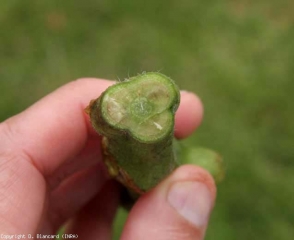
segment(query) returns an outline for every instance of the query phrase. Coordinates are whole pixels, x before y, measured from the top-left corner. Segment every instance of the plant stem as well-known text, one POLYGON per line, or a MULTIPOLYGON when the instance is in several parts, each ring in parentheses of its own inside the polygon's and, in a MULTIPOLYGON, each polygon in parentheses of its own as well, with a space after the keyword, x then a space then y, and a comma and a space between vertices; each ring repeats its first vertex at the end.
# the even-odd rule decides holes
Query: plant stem
POLYGON ((89 109, 91 122, 95 130, 103 136, 104 161, 108 167, 110 173, 118 179, 121 183, 134 192, 138 194, 142 194, 159 183, 164 178, 172 172, 178 165, 173 148, 174 120, 174 116, 180 101, 180 95, 177 87, 172 80, 161 74, 152 72, 136 76, 125 81, 114 85, 110 87, 97 99, 91 102, 89 109))

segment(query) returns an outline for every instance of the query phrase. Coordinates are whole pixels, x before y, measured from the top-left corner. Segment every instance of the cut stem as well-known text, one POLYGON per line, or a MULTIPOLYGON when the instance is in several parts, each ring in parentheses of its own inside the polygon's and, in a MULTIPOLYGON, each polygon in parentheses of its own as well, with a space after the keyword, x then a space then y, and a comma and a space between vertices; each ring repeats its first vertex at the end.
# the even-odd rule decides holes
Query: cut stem
POLYGON ((145 73, 116 84, 110 87, 97 99, 91 102, 89 109, 91 122, 96 131, 103 136, 104 160, 109 169, 109 172, 113 175, 123 184, 134 192, 140 194, 144 193, 156 185, 172 171, 178 166, 173 148, 174 116, 180 101, 180 95, 177 87, 171 79, 159 73, 145 73))

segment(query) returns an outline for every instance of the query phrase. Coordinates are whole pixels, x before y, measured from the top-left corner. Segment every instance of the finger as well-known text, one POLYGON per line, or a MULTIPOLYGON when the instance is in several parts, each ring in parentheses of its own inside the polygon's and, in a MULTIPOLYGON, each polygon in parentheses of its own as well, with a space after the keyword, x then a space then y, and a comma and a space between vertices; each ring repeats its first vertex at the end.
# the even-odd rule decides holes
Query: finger
POLYGON ((17 152, 23 152, 27 157, 37 168, 45 176, 50 175, 67 159, 72 158, 79 153, 86 143, 88 136, 87 124, 85 118, 84 109, 88 104, 90 100, 99 96, 103 90, 113 83, 105 80, 89 79, 83 79, 67 84, 44 98, 20 114, 6 121, 6 138, 7 148, 12 149, 17 152))
POLYGON ((59 187, 53 191, 50 195, 49 217, 49 221, 54 225, 54 229, 56 230, 68 219, 72 217, 94 197, 101 189, 105 182, 108 177, 106 175, 106 170, 104 170, 104 166, 100 163, 93 167, 90 167, 75 174, 67 179, 61 183, 59 187))
POLYGON ((63 162, 51 176, 47 177, 48 187, 49 185, 49 190, 53 190, 57 188, 61 183, 75 173, 80 171, 94 166, 98 164, 101 164, 102 155, 101 150, 101 145, 100 138, 95 138, 97 139, 89 139, 82 151, 76 156, 65 161, 63 162))
POLYGON ((42 175, 49 174, 65 160, 76 155, 83 146, 87 139, 87 125, 84 118, 83 111, 83 107, 87 105, 88 99, 100 94, 100 92, 112 83, 105 80, 86 79, 73 82, 61 88, 43 99, 22 113, 0 124, 0 184, 1 182, 0 195, 1 200, 0 209, 0 232, 5 233, 24 233, 22 234, 34 233, 38 227, 40 219, 43 219, 43 211, 46 207, 45 197, 46 195, 46 184, 42 175), (18 216, 24 216, 22 219, 18 216))
POLYGON ((183 91, 181 91, 181 98, 180 105, 176 113, 175 120, 175 136, 180 139, 180 138, 184 138, 192 134, 195 129, 200 125, 203 115, 203 106, 201 100, 194 93, 183 91))
POLYGON ((213 209, 216 189, 212 177, 203 169, 190 165, 186 165, 177 169, 173 174, 151 191, 140 198, 131 211, 128 217, 121 239, 124 240, 165 239, 198 240, 203 239, 212 207, 213 209))
POLYGON ((112 180, 107 182, 104 186, 102 190, 86 207, 79 212, 77 216, 70 224, 66 231, 68 233, 77 234, 80 239, 111 239, 112 227, 113 220, 118 206, 119 200, 119 195, 118 184, 112 180))

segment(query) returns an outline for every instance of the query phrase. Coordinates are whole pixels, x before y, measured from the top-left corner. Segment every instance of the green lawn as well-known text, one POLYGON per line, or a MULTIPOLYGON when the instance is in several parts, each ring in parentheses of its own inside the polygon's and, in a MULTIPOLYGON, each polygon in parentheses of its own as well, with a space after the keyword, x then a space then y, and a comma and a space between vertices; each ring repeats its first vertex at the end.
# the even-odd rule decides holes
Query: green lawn
POLYGON ((109 1, 105 0, 73 1, 21 1, 12 0, 0 2, 0 110, 0 121, 22 110, 60 85, 80 77, 90 76, 111 79, 123 78, 145 71, 160 71, 174 79, 181 88, 196 92, 202 99, 205 107, 205 117, 201 128, 185 143, 206 146, 214 149, 223 154, 227 170, 226 179, 219 187, 217 203, 208 231, 207 239, 241 240, 256 239, 293 239, 294 233, 294 111, 293 107, 294 73, 294 2, 290 0, 254 1, 250 0, 230 1, 201 1, 189 0, 109 1))

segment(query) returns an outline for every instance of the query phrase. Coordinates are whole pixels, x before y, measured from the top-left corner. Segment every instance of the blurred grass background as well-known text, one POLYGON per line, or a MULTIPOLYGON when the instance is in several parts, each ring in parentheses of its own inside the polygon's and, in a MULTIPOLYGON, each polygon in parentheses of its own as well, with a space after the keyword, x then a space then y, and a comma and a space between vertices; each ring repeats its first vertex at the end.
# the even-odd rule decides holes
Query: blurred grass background
MULTIPOLYGON (((290 0, 255 1, 251 0, 201 1, 189 0, 109 1, 105 0, 71 1, 23 1, 12 0, 0 2, 0 110, 0 121, 22 110, 48 93, 65 83, 78 78, 90 76, 111 79, 125 78, 144 71, 160 71, 175 80, 181 88, 196 92, 201 98, 205 107, 204 122, 194 136, 186 140, 187 144, 204 146, 215 149, 223 155, 227 169, 226 179, 219 187, 217 203, 208 231, 206 239, 281 239, 293 239, 294 233, 294 160, 293 94, 294 86, 293 76, 294 70, 294 2, 290 0)), ((116 225, 123 225, 122 220, 118 220, 116 225)), ((117 239, 119 235, 118 229, 115 234, 117 239)))

